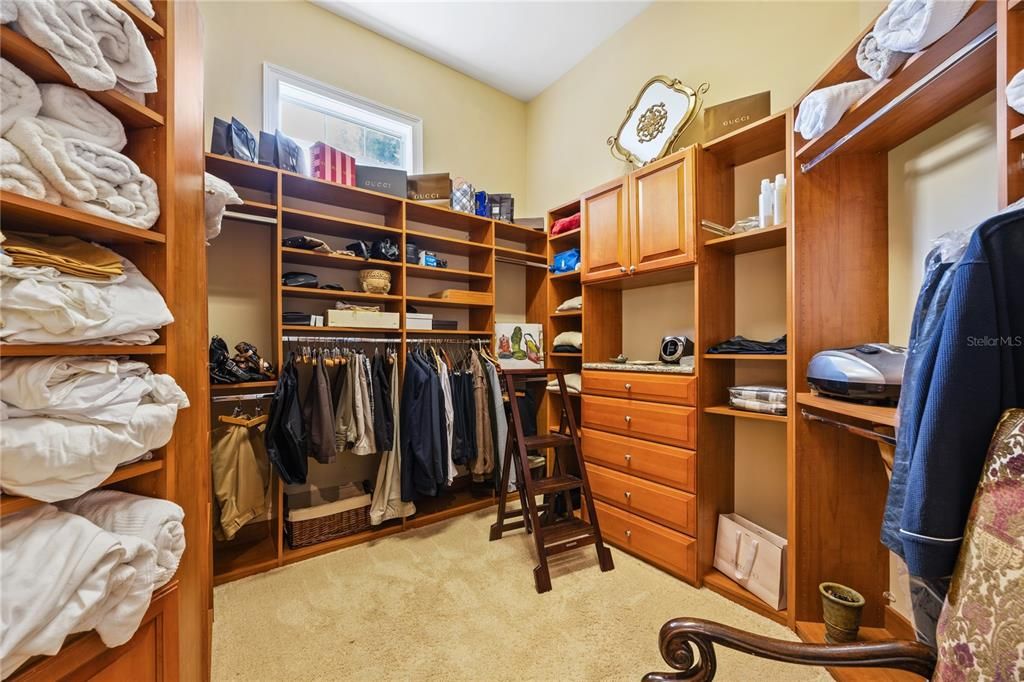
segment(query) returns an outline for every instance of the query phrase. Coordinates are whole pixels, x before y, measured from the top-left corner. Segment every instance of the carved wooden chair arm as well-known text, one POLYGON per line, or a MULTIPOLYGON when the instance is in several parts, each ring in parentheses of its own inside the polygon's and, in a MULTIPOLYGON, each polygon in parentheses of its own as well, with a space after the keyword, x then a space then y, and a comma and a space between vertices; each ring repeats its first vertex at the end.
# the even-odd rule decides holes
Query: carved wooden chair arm
POLYGON ((899 640, 880 642, 859 642, 844 644, 811 644, 773 639, 757 635, 711 621, 692 618, 681 618, 669 621, 661 628, 659 639, 660 650, 666 663, 679 673, 649 673, 643 677, 644 682, 662 682, 670 680, 712 681, 716 673, 716 659, 714 649, 716 643, 752 655, 772 660, 795 664, 834 667, 864 667, 901 669, 930 679, 936 662, 934 651, 918 642, 899 640))

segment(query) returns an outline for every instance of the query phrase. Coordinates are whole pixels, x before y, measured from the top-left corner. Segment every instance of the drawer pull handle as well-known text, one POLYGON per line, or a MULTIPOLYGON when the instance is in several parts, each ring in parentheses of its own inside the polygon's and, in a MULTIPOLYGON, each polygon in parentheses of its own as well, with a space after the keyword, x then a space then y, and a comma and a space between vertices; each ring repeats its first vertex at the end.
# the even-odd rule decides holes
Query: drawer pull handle
POLYGON ((623 273, 627 272, 627 268, 624 266, 620 266, 620 272, 623 273))
POLYGON ((632 455, 628 453, 627 452, 624 456, 624 459, 627 463, 631 461, 632 457, 632 455))
POLYGON ((625 390, 629 391, 632 387, 632 384, 630 383, 625 383, 624 386, 625 390))
POLYGON ((624 418, 627 423, 630 423, 631 421, 631 416, 627 415, 624 418))
POLYGON ((637 269, 635 265, 631 265, 629 268, 629 271, 631 274, 636 272, 637 269))
POLYGON ((630 500, 631 498, 631 492, 625 490, 624 495, 627 500, 630 500))
POLYGON ((628 538, 632 537, 631 536, 631 530, 627 530, 629 529, 625 530, 625 536, 628 538))

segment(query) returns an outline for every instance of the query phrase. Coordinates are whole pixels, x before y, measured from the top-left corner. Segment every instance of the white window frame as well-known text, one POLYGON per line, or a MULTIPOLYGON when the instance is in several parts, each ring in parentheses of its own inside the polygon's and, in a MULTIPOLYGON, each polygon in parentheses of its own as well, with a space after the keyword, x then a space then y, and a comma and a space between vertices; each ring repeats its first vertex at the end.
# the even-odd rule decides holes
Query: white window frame
MULTIPOLYGON (((423 162, 422 118, 417 117, 273 64, 264 62, 263 67, 263 130, 276 131, 280 126, 280 86, 282 82, 300 88, 358 110, 357 116, 348 115, 344 118, 356 118, 358 123, 404 137, 402 128, 411 129, 411 138, 405 146, 405 169, 411 174, 422 174, 423 162), (364 123, 358 119, 361 114, 364 119, 372 119, 364 123)), ((321 112, 338 117, 341 112, 324 108, 321 112)))

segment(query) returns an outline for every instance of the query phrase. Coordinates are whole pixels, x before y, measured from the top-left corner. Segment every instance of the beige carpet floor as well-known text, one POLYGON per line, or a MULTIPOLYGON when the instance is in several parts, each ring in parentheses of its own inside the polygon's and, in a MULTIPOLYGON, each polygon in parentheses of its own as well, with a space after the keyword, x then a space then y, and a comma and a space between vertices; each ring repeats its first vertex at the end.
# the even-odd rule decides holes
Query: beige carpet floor
MULTIPOLYGON (((657 649, 658 628, 670 618, 684 615, 712 619, 768 636, 796 639, 790 631, 705 589, 700 591, 614 548, 615 570, 601 573, 592 549, 562 555, 552 568, 553 591, 538 596, 533 587, 532 570, 535 563, 529 538, 519 531, 496 542, 487 542, 492 509, 329 554, 216 588, 212 678, 216 680, 278 681, 349 680, 586 680, 639 680, 646 671, 668 671, 657 649)), ((719 681, 777 680, 831 680, 825 671, 776 663, 719 649, 719 681)))

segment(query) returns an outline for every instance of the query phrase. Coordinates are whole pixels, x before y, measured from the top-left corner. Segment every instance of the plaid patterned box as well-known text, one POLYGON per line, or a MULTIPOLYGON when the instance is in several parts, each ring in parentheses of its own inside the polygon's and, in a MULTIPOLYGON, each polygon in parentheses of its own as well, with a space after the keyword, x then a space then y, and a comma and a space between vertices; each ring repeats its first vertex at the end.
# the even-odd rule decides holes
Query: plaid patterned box
POLYGON ((356 166, 354 158, 322 142, 318 142, 310 148, 311 158, 311 172, 314 177, 344 185, 354 186, 356 182, 356 166))

